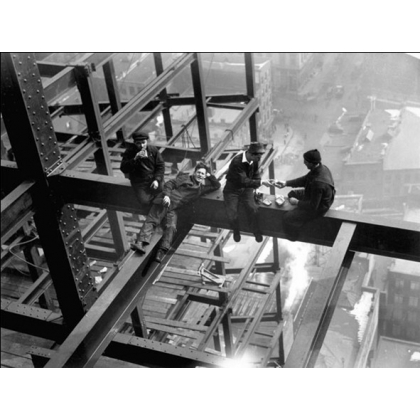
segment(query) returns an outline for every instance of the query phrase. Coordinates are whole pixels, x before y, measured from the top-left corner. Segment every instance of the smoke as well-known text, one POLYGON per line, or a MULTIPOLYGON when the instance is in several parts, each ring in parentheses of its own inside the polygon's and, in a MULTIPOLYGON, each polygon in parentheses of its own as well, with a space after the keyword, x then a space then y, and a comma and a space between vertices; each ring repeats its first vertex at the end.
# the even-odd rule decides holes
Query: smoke
POLYGON ((309 276, 305 266, 308 260, 309 254, 311 250, 311 245, 305 243, 284 241, 283 246, 286 250, 288 255, 284 264, 286 272, 290 280, 288 285, 289 287, 288 294, 284 306, 284 310, 289 312, 296 300, 300 299, 303 295, 310 282, 309 276))

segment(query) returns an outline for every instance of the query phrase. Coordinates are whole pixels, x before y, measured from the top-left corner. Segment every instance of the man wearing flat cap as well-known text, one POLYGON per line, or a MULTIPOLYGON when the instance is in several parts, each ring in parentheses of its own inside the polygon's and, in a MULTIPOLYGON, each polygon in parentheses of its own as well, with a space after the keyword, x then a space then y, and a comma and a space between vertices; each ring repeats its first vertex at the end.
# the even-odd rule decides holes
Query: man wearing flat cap
POLYGON ((121 171, 129 178, 138 200, 141 206, 148 206, 157 194, 162 191, 164 179, 165 163, 157 147, 148 144, 149 137, 147 133, 141 131, 137 131, 132 134, 133 143, 129 144, 122 156, 122 161, 120 167, 121 171))
POLYGON ((300 228, 308 221, 324 215, 334 202, 335 190, 334 183, 330 169, 321 163, 321 157, 320 152, 316 149, 307 151, 303 155, 303 163, 309 169, 309 173, 302 177, 286 181, 277 181, 275 185, 280 188, 286 187, 299 188, 290 191, 288 195, 290 203, 296 207, 284 215, 283 222, 285 232, 290 240, 297 240, 300 228))
POLYGON ((241 239, 238 212, 239 206, 244 208, 248 221, 249 228, 253 232, 257 242, 261 242, 263 238, 260 231, 258 220, 258 207, 255 202, 254 197, 254 189, 259 188, 262 184, 268 187, 272 184, 267 180, 261 180, 259 165, 260 160, 265 152, 265 146, 257 141, 250 144, 247 150, 239 154, 232 159, 226 177, 226 184, 223 191, 225 207, 228 219, 233 233, 234 241, 238 243, 241 239))

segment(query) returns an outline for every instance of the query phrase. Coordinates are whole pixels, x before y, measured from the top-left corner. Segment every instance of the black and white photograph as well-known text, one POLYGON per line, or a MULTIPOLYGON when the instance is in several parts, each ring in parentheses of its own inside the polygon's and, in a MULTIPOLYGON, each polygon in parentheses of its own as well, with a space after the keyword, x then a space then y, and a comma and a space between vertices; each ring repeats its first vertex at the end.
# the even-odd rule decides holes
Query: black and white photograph
MULTIPOLYGON (((280 401, 283 390, 294 405, 303 404, 301 396, 341 392, 335 385, 344 380, 347 394, 357 386, 369 393, 368 377, 377 393, 390 374, 413 381, 412 370, 420 368, 420 53, 351 51, 301 52, 217 51, 175 52, 162 44, 161 52, 112 52, 102 48, 95 52, 1 52, 1 367, 6 376, 34 382, 39 378, 43 387, 66 381, 65 393, 77 392, 79 380, 93 388, 96 400, 117 399, 126 406, 137 384, 147 418, 214 418, 219 410, 236 418, 234 404, 240 404, 241 418, 262 418, 272 415, 261 407, 265 386, 267 401, 280 401), (254 398, 247 414, 239 400, 254 398), (180 404, 195 412, 181 416, 180 404), (128 399, 123 403, 124 388, 131 388, 128 399)), ((330 412, 326 419, 347 418, 330 412)), ((116 406, 106 415, 119 415, 116 406)))

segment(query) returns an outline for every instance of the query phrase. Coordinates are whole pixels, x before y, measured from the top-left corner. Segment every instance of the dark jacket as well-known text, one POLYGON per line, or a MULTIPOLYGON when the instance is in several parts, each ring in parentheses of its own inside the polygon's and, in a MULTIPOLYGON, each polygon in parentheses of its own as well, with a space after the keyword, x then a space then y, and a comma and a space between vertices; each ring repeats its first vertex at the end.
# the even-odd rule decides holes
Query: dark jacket
POLYGON ((214 175, 207 177, 204 185, 197 183, 192 175, 181 173, 176 178, 166 182, 163 188, 163 193, 158 195, 161 197, 153 201, 155 202, 161 202, 161 200, 164 196, 168 196, 171 200, 170 209, 177 209, 196 200, 201 196, 215 190, 219 189, 221 185, 214 175))
POLYGON ((134 159, 139 150, 134 144, 129 144, 125 152, 123 153, 120 168, 123 173, 127 174, 132 184, 150 185, 156 179, 159 183, 160 187, 164 179, 165 163, 157 147, 148 144, 146 148, 148 156, 143 158, 134 159))
POLYGON ((305 188, 304 196, 303 200, 300 200, 298 204, 298 208, 312 211, 322 213, 326 212, 331 206, 334 200, 335 191, 333 178, 329 168, 321 164, 312 170, 306 175, 302 177, 287 181, 287 185, 294 188, 301 187, 305 188))
POLYGON ((243 156, 243 152, 233 158, 230 164, 226 178, 226 183, 224 191, 229 191, 236 190, 244 188, 257 188, 261 186, 261 177, 257 161, 250 164, 247 162, 242 162, 243 156))

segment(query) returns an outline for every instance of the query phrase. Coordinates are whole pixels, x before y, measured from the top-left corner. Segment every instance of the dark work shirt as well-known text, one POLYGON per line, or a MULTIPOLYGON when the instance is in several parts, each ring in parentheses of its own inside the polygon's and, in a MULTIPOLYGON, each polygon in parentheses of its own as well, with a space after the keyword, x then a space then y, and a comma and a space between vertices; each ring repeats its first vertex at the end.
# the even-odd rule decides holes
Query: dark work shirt
POLYGON ((226 183, 224 191, 229 191, 236 190, 244 188, 257 188, 261 186, 261 178, 259 168, 257 162, 248 163, 248 161, 243 162, 244 158, 244 153, 241 153, 233 158, 230 164, 226 178, 226 183))
POLYGON ((198 199, 200 196, 219 189, 221 185, 214 175, 207 177, 204 184, 198 183, 192 175, 181 173, 174 179, 170 180, 164 184, 163 193, 159 196, 167 196, 171 199, 170 209, 176 209, 194 201, 198 199))
POLYGON ((298 208, 322 213, 327 211, 333 203, 335 193, 334 182, 329 168, 321 164, 312 170, 306 175, 302 177, 287 181, 287 186, 294 188, 301 187, 305 188, 304 198, 298 202, 298 208))
POLYGON ((132 184, 137 184, 150 185, 153 181, 157 180, 160 186, 162 184, 164 179, 165 163, 157 147, 148 144, 146 148, 148 157, 134 159, 139 150, 135 144, 129 144, 125 152, 123 153, 120 168, 123 173, 127 174, 132 184))

